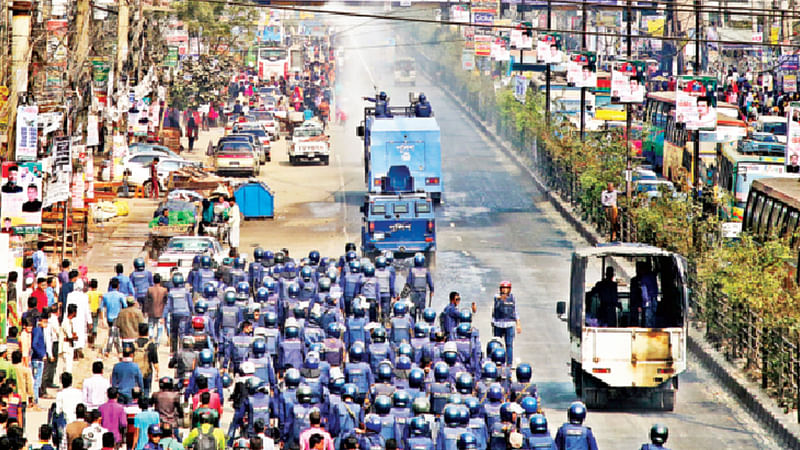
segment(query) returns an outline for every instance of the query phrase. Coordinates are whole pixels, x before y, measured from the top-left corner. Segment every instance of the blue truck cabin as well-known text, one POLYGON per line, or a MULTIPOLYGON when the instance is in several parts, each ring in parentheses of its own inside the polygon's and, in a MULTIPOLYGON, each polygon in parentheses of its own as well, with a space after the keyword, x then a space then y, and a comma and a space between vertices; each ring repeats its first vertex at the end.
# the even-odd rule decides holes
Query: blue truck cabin
POLYGON ((369 255, 388 250, 400 255, 406 255, 418 252, 431 253, 435 251, 436 241, 435 219, 433 205, 430 197, 423 193, 411 193, 409 194, 367 194, 362 209, 363 213, 362 234, 362 250, 365 255, 369 255))
POLYGON ((394 118, 378 118, 372 115, 366 115, 365 146, 366 178, 369 192, 382 193, 381 180, 392 166, 407 166, 414 180, 415 190, 430 193, 434 201, 440 201, 443 189, 441 158, 440 129, 434 117, 423 118, 397 114, 393 108, 394 118))

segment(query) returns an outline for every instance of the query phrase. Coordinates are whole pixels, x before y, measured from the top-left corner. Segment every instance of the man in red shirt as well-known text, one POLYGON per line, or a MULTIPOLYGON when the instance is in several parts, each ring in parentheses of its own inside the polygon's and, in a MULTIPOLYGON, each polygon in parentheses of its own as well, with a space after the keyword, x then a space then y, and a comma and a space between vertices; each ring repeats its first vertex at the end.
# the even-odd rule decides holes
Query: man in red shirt
POLYGON ((37 279, 37 286, 35 290, 31 293, 31 297, 36 299, 36 307, 40 314, 41 314, 44 308, 48 307, 48 300, 46 292, 46 278, 41 277, 37 279))
POLYGON ((157 171, 157 167, 159 163, 159 158, 156 156, 150 166, 150 179, 152 187, 152 198, 157 199, 159 198, 159 187, 157 171))
POLYGON ((208 408, 216 410, 221 418, 222 414, 222 408, 219 395, 217 392, 210 392, 208 387, 208 380, 204 377, 199 377, 197 380, 198 392, 193 396, 192 403, 192 409, 194 410, 198 409, 198 407, 202 393, 206 392, 210 393, 210 400, 207 406, 208 408))

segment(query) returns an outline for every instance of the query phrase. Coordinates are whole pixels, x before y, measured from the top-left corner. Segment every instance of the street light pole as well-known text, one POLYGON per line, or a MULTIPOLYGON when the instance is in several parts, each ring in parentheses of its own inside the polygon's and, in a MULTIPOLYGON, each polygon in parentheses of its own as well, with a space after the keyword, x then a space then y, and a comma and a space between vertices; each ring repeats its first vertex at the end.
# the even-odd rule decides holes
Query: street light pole
MULTIPOLYGON (((695 14, 695 54, 694 75, 699 76, 701 72, 700 45, 700 0, 694 0, 695 14)), ((692 175, 691 184, 692 182, 691 190, 696 189, 699 178, 700 133, 699 129, 693 131, 693 148, 692 175)))
MULTIPOLYGON (((585 107, 586 95, 586 87, 581 87, 580 108, 580 134, 581 142, 585 142, 585 113, 586 105, 585 107)), ((583 51, 587 51, 587 25, 588 19, 586 2, 584 2, 582 6, 582 47, 583 51)))
MULTIPOLYGON (((630 132, 632 120, 630 103, 626 103, 626 118, 625 141, 626 163, 626 194, 628 211, 630 210, 632 203, 632 165, 630 139, 630 132)), ((632 0, 627 0, 627 49, 626 53, 629 61, 632 55, 632 0)), ((626 220, 629 234, 628 239, 630 236, 630 217, 626 220)))
MULTIPOLYGON (((549 127, 550 125, 550 102, 551 70, 550 63, 545 63, 546 67, 545 77, 546 79, 546 111, 546 126, 549 127)), ((546 22, 548 33, 551 28, 551 0, 548 0, 547 5, 547 18, 546 22)))

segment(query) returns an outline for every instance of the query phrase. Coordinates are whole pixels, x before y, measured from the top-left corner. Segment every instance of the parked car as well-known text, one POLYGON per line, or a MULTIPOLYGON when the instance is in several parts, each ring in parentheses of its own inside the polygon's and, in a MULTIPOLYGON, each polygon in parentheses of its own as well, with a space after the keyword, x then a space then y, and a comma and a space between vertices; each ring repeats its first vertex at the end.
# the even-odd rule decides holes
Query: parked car
POLYGON ((214 158, 214 167, 217 174, 242 174, 256 176, 260 173, 260 167, 255 149, 251 143, 243 140, 221 140, 215 151, 214 158))
POLYGON ((147 143, 133 143, 128 145, 128 154, 135 153, 154 152, 163 154, 172 158, 176 158, 183 159, 180 155, 169 148, 165 146, 157 144, 147 143))
POLYGON ((256 136, 246 133, 236 132, 220 139, 220 142, 229 141, 240 141, 249 142, 253 147, 258 157, 259 164, 264 164, 266 161, 267 151, 264 147, 261 142, 256 136))
POLYGON ((236 134, 240 134, 251 135, 256 138, 261 147, 262 161, 263 162, 271 161, 271 150, 270 135, 264 129, 262 126, 258 125, 258 127, 247 128, 241 127, 236 131, 236 134))
POLYGON ((169 239, 163 252, 159 255, 155 272, 161 275, 163 279, 168 279, 171 269, 175 266, 186 278, 191 270, 193 261, 196 255, 206 255, 210 256, 215 266, 221 265, 223 256, 223 250, 221 245, 215 238, 207 236, 177 236, 169 239))

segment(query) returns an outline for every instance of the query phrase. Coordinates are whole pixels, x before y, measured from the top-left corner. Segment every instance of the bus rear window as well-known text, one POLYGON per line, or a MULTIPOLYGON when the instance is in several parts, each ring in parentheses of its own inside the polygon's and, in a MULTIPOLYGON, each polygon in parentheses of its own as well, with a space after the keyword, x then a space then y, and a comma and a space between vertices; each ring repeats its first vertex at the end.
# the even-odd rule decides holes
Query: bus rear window
POLYGON ((397 214, 404 214, 408 213, 408 205, 404 203, 400 204, 399 203, 394 205, 394 213, 397 214))
POLYGON ((377 215, 378 214, 385 214, 386 210, 385 205, 379 204, 373 204, 372 207, 372 213, 377 215))
POLYGON ((425 214, 430 213, 430 204, 426 202, 427 203, 415 203, 417 215, 418 214, 425 214))

